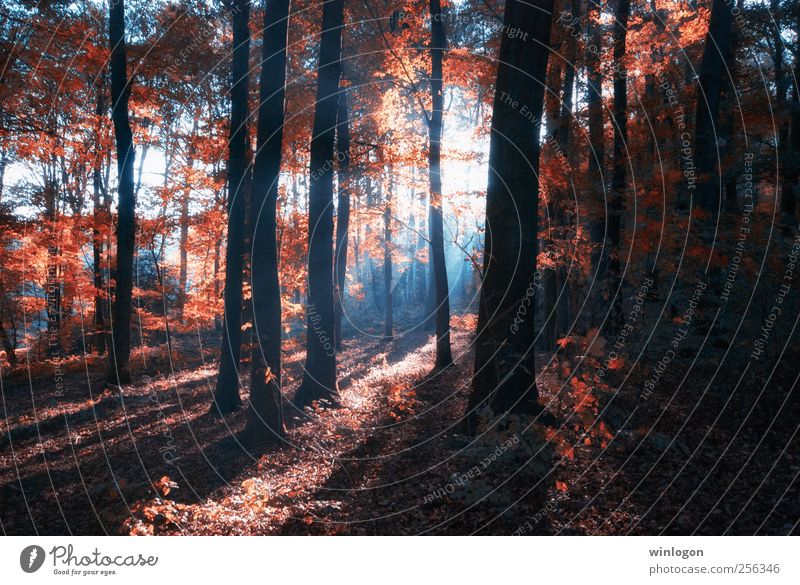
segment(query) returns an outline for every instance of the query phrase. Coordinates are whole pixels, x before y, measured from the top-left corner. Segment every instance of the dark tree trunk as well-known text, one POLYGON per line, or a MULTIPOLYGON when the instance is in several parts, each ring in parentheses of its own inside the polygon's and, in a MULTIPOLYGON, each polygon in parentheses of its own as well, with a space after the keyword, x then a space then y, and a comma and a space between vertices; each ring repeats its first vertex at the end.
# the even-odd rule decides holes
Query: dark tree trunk
POLYGON ((541 412, 535 380, 534 349, 535 330, 531 295, 536 269, 538 210, 539 125, 520 118, 519 107, 524 104, 536 121, 541 119, 553 7, 553 0, 510 0, 505 6, 504 25, 507 29, 520 30, 520 35, 502 37, 492 120, 489 160, 489 176, 486 199, 486 228, 483 277, 480 299, 474 376, 467 414, 468 428, 474 432, 479 408, 489 406, 496 412, 536 413, 541 412))
POLYGON ((278 441, 285 433, 282 406, 281 383, 281 303, 278 267, 277 224, 277 202, 283 138, 287 37, 290 0, 269 0, 265 5, 264 19, 257 144, 251 196, 250 214, 253 233, 251 264, 254 342, 252 352, 250 403, 244 436, 245 444, 252 445, 278 441))
POLYGON ((624 61, 626 53, 626 39, 631 0, 617 0, 613 33, 614 44, 613 49, 614 70, 613 93, 613 124, 614 138, 612 175, 609 206, 609 223, 610 257, 609 262, 611 307, 606 321, 609 331, 616 333, 623 324, 622 303, 621 251, 620 247, 621 237, 621 220, 624 207, 626 183, 626 171, 628 162, 627 151, 627 74, 624 61))
MULTIPOLYGON (((560 263, 557 267, 544 269, 543 286, 543 312, 546 326, 542 336, 545 349, 554 350, 558 336, 567 332, 568 322, 568 290, 569 284, 566 277, 566 268, 560 263)), ((566 162, 565 167, 568 174, 572 114, 573 88, 575 80, 575 63, 577 52, 577 43, 575 37, 567 31, 564 35, 565 46, 564 53, 564 76, 560 103, 555 130, 559 154, 566 162)), ((564 233, 568 226, 563 205, 573 197, 571 193, 557 193, 550 201, 551 238, 565 239, 564 233)), ((580 17, 580 0, 570 0, 570 22, 578 22, 580 17)))
POLYGON ((94 155, 92 178, 93 186, 93 213, 92 238, 93 260, 94 310, 94 346, 97 353, 103 355, 106 351, 106 334, 105 319, 106 305, 102 267, 103 239, 101 228, 102 224, 108 219, 108 211, 101 198, 101 194, 103 185, 102 168, 103 153, 101 147, 102 120, 105 114, 104 86, 101 82, 97 87, 95 111, 98 122, 95 139, 98 147, 94 155))
POLYGON ((124 0, 117 0, 110 3, 110 16, 109 31, 111 51, 111 82, 112 116, 116 141, 119 194, 117 227, 116 231, 117 247, 114 300, 112 318, 112 341, 109 353, 108 379, 110 383, 119 384, 129 383, 131 379, 130 366, 133 265, 136 226, 135 221, 134 166, 135 153, 128 111, 130 88, 127 76, 124 0))
POLYGON ((783 164, 785 169, 781 196, 781 211, 786 234, 792 234, 797 227, 797 215, 796 190, 800 181, 800 98, 797 81, 793 85, 793 98, 791 106, 789 141, 787 149, 788 156, 785 156, 783 164))
POLYGON ((247 150, 247 138, 250 34, 249 28, 250 0, 234 0, 232 11, 233 44, 232 61, 231 109, 228 171, 228 222, 225 276, 223 336, 219 371, 214 398, 211 408, 211 415, 223 415, 239 408, 242 404, 239 392, 239 371, 241 349, 242 297, 245 214, 247 202, 249 156, 247 150))
MULTIPOLYGON (((779 114, 788 113, 789 123, 782 128, 779 137, 779 151, 781 159, 779 166, 782 170, 781 189, 781 209, 783 230, 786 235, 792 235, 796 227, 796 200, 795 191, 798 185, 799 167, 798 160, 800 141, 800 112, 798 112, 798 94, 796 81, 792 85, 793 104, 786 104, 787 77, 783 70, 785 48, 778 23, 772 22, 772 44, 774 55, 776 95, 776 109, 779 114)), ((775 15, 780 8, 778 0, 771 0, 770 11, 775 15)), ((797 69, 796 64, 789 78, 794 80, 797 69)), ((800 24, 797 25, 796 34, 800 34, 800 24)), ((800 20, 800 11, 796 16, 800 20)))
POLYGON ((731 37, 732 15, 731 8, 726 0, 713 0, 708 31, 700 69, 697 99, 695 131, 695 169, 697 178, 694 199, 698 207, 709 214, 705 225, 713 225, 722 202, 722 175, 716 163, 720 153, 716 139, 718 131, 720 98, 726 59, 729 51, 731 37))
POLYGON ((2 316, 0 313, 0 342, 6 354, 9 365, 12 369, 16 367, 17 363, 17 359, 15 351, 15 344, 12 343, 2 322, 2 316))
POLYGON ((428 261, 425 267, 424 275, 425 295, 425 320, 422 327, 427 331, 436 331, 436 321, 437 309, 435 279, 435 269, 433 259, 433 249, 431 237, 432 232, 430 188, 426 199, 427 217, 428 249, 428 261))
MULTIPOLYGON (((93 176, 93 220, 92 237, 93 259, 93 283, 95 291, 94 300, 94 346, 99 355, 106 352, 106 336, 104 315, 105 311, 105 298, 102 267, 103 239, 100 228, 103 222, 107 217, 106 209, 101 201, 101 161, 99 153, 94 161, 93 176)), ((98 117, 102 112, 102 98, 98 96, 98 117)))
POLYGON ((435 292, 436 347, 435 368, 440 369, 449 366, 452 362, 450 339, 450 317, 449 294, 444 247, 441 166, 441 147, 443 104, 443 53, 446 41, 440 0, 430 0, 431 30, 431 83, 432 109, 429 124, 429 173, 430 195, 429 229, 433 271, 433 284, 435 292))
POLYGON ((350 148, 349 115, 346 93, 340 88, 337 119, 337 144, 338 180, 339 186, 337 215, 335 261, 335 341, 336 349, 340 350, 342 346, 342 326, 343 306, 345 291, 350 215, 350 193, 349 189, 350 173, 349 169, 350 161, 350 148))
POLYGON ((603 114, 602 85, 603 77, 601 69, 602 30, 600 23, 601 9, 599 0, 588 0, 587 15, 589 42, 586 55, 587 67, 587 100, 589 135, 588 170, 588 188, 591 194, 590 236, 592 245, 591 260, 591 268, 595 279, 601 279, 603 275, 602 262, 602 249, 606 235, 605 208, 605 177, 604 173, 605 151, 605 140, 603 114))
POLYGON ((334 301, 333 252, 334 224, 333 219, 333 160, 338 97, 337 93, 341 71, 341 40, 343 21, 343 0, 330 0, 323 5, 318 82, 310 152, 309 224, 309 266, 308 270, 309 286, 307 329, 307 353, 304 379, 295 397, 297 406, 305 406, 318 399, 333 399, 337 396, 334 301))
MULTIPOLYGON (((565 158, 567 170, 572 170, 571 127, 573 121, 575 70, 574 64, 577 57, 578 45, 574 37, 570 34, 567 56, 568 61, 566 65, 559 125, 558 143, 565 158)), ((571 308, 570 301, 570 284, 568 267, 562 263, 557 270, 556 285, 559 291, 557 302, 556 336, 566 335, 571 328, 570 323, 571 308)), ((557 220, 562 230, 562 240, 569 239, 568 235, 574 227, 563 207, 559 206, 556 210, 557 220)), ((579 21, 581 10, 581 0, 571 0, 572 19, 579 21)), ((565 200, 572 200, 573 193, 568 193, 565 200)), ((567 182, 572 187, 572 178, 567 182)))

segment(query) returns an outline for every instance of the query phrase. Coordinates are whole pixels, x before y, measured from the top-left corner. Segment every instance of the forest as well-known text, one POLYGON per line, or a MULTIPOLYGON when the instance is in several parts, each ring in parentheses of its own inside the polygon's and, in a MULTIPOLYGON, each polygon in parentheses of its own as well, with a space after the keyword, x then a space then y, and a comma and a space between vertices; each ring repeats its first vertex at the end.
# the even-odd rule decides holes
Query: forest
POLYGON ((796 203, 800 194, 800 2, 784 0, 0 0, 0 529, 7 535, 797 535, 800 502, 800 368, 800 233, 796 203))

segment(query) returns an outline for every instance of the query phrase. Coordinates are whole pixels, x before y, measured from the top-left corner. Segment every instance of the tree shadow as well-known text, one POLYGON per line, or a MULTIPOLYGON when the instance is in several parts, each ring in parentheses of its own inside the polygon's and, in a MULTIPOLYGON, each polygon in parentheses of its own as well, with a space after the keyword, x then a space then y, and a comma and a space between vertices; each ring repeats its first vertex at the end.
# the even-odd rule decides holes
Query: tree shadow
MULTIPOLYGON (((470 356, 464 356, 459 362, 435 378, 424 376, 415 381, 417 415, 399 421, 386 414, 366 440, 337 460, 335 468, 323 485, 313 493, 310 507, 315 521, 309 525, 305 518, 288 520, 279 530, 279 534, 416 534, 420 533, 443 534, 547 534, 550 530, 545 516, 525 529, 531 511, 544 508, 544 488, 531 490, 519 484, 527 475, 521 467, 526 457, 512 459, 508 454, 505 464, 495 463, 481 466, 481 460, 495 448, 456 433, 467 402, 468 388, 464 386, 471 363, 470 356)), ((394 354, 397 360, 409 352, 394 354)))

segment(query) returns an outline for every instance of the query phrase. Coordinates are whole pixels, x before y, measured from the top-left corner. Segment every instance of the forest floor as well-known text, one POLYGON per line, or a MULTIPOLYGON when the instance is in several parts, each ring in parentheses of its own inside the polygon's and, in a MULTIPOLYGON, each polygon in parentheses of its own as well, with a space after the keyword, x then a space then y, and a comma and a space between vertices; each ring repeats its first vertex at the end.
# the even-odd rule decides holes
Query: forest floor
MULTIPOLYGON (((742 386, 723 394, 703 392, 672 377, 644 403, 633 390, 647 372, 629 371, 624 393, 596 384, 567 358, 539 355, 541 401, 556 420, 548 428, 530 419, 485 420, 474 440, 464 435, 460 426, 469 392, 474 318, 453 318, 454 366, 432 376, 433 338, 425 332, 410 333, 391 341, 347 340, 339 361, 341 406, 336 408, 319 407, 301 414, 288 405, 289 432, 286 445, 255 456, 242 449, 235 437, 244 425, 244 410, 217 421, 207 415, 215 374, 212 361, 189 363, 169 376, 151 372, 120 392, 100 391, 103 359, 67 369, 60 391, 46 363, 4 377, 2 390, 4 414, 0 447, 0 527, 5 534, 651 534, 785 533, 797 530, 800 441, 794 432, 800 411, 790 369, 787 382, 776 378, 770 389, 778 398, 760 402, 742 386)), ((302 375, 302 349, 287 348, 285 385, 292 393, 302 375)), ((171 370, 163 358, 150 357, 149 372, 171 370)))

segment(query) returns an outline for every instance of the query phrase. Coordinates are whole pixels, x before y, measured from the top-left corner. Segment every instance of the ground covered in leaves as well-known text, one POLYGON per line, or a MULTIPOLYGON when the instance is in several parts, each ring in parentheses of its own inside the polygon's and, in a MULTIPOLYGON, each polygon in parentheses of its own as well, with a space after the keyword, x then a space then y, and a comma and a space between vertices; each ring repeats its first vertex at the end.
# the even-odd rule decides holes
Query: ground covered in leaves
MULTIPOLYGON (((62 365, 64 384, 54 385, 53 363, 33 364, 3 377, 3 433, 0 448, 0 521, 5 534, 690 534, 785 534, 797 530, 798 418, 794 368, 778 369, 768 384, 769 400, 759 399, 760 386, 700 368, 687 380, 685 367, 672 367, 656 391, 643 400, 640 390, 653 368, 645 363, 603 360, 608 351, 593 335, 563 341, 557 354, 539 354, 541 402, 552 416, 545 422, 515 416, 501 420, 486 415, 475 438, 465 436, 461 424, 469 391, 474 317, 454 318, 454 367, 432 374, 433 338, 422 330, 390 340, 348 339, 339 360, 341 405, 298 411, 287 402, 289 432, 285 446, 255 455, 242 449, 236 438, 244 423, 243 410, 219 421, 207 416, 216 371, 207 352, 193 351, 199 361, 170 365, 157 351, 148 356, 147 372, 119 391, 101 391, 102 359, 62 365)), ((288 399, 300 380, 303 351, 290 346, 285 356, 288 399)))

